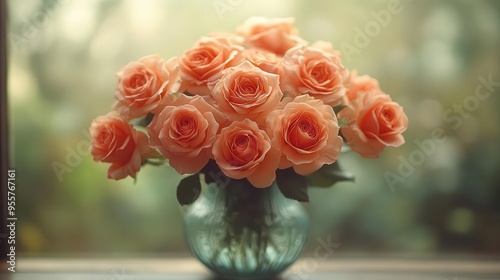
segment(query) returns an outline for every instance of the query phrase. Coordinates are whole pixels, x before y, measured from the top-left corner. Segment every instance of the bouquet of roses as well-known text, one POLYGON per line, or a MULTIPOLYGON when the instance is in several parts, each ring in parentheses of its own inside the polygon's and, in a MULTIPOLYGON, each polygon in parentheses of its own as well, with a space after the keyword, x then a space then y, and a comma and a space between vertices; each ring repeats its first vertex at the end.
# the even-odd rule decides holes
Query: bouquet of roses
POLYGON ((179 183, 178 198, 182 205, 196 200, 196 189, 200 189, 199 176, 203 174, 206 182, 215 182, 219 175, 234 181, 242 180, 257 188, 267 188, 276 181, 285 196, 301 201, 307 201, 307 185, 330 186, 340 180, 351 180, 353 176, 342 171, 337 164, 344 141, 362 157, 376 158, 386 146, 397 147, 404 143, 402 133, 406 130, 408 121, 402 107, 381 90, 377 81, 369 76, 360 76, 342 66, 341 53, 325 42, 308 43, 299 36, 292 19, 249 18, 234 34, 217 33, 202 37, 179 57, 164 60, 156 55, 143 57, 126 65, 117 73, 118 83, 114 95, 116 99, 112 112, 95 119, 90 128, 92 139, 90 151, 95 161, 110 163, 108 178, 121 179, 129 176, 134 177, 145 163, 159 164, 164 160, 180 174, 190 174, 179 183))

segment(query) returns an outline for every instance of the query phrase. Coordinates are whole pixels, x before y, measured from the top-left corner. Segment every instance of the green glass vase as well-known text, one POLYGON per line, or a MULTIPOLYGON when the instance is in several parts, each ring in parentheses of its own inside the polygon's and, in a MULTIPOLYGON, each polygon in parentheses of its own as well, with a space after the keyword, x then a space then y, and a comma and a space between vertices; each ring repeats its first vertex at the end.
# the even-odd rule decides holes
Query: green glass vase
POLYGON ((211 183, 204 187, 198 200, 190 207, 185 216, 185 237, 189 247, 194 255, 219 277, 233 279, 268 279, 277 276, 297 260, 307 244, 309 227, 309 218, 299 202, 284 197, 276 184, 264 189, 259 189, 252 186, 245 180, 230 180, 217 183, 211 183))

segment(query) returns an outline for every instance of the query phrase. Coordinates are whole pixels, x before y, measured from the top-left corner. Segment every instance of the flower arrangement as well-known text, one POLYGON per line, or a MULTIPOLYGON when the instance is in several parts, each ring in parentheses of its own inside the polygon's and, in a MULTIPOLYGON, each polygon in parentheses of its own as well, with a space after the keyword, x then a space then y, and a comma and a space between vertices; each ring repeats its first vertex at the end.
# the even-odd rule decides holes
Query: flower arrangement
POLYGON ((200 187, 200 173, 209 184, 221 175, 233 182, 244 182, 256 188, 267 188, 276 181, 284 196, 301 201, 308 201, 307 186, 330 186, 341 180, 352 180, 352 175, 341 170, 337 163, 344 142, 363 157, 376 159, 385 147, 398 147, 404 143, 403 132, 407 129, 408 120, 402 107, 381 90, 378 81, 369 76, 361 76, 343 66, 340 52, 332 48, 331 44, 321 41, 310 44, 300 37, 291 18, 279 19, 249 18, 234 34, 216 33, 201 37, 194 45, 180 56, 165 60, 156 55, 143 57, 124 66, 117 74, 118 82, 114 95, 116 101, 111 112, 94 120, 89 128, 92 138, 90 151, 95 161, 109 163, 108 177, 112 179, 134 178, 143 164, 162 164, 165 159, 181 175, 190 174, 179 183, 177 194, 181 204, 188 204, 194 201, 200 187))

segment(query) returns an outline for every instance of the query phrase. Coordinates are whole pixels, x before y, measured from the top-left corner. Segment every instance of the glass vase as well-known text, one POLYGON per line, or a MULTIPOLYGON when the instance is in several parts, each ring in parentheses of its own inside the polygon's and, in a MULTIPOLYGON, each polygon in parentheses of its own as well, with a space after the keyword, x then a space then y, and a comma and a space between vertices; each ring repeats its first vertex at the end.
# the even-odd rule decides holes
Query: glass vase
POLYGON ((307 244, 309 225, 309 218, 299 202, 287 198, 283 196, 276 183, 266 189, 259 189, 252 186, 245 180, 229 180, 225 182, 211 183, 204 187, 200 196, 188 210, 185 216, 185 237, 189 247, 194 255, 211 270, 220 277, 234 279, 268 279, 277 276, 297 260, 307 244))

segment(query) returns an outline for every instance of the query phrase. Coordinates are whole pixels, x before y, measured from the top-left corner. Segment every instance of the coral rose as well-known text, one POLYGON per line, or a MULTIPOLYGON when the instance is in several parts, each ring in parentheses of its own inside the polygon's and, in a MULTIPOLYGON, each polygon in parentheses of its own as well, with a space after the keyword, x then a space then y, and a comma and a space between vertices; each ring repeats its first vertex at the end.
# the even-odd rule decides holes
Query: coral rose
POLYGON ((160 111, 164 106, 173 101, 174 97, 172 93, 178 89, 178 85, 179 71, 176 58, 172 58, 166 62, 160 57, 156 55, 142 57, 139 61, 130 62, 117 73, 119 81, 114 95, 117 100, 113 109, 130 118, 137 118, 145 116, 149 112, 155 113, 160 111))
POLYGON ((281 65, 282 59, 276 55, 274 53, 259 49, 245 49, 243 52, 243 57, 257 67, 264 71, 278 75, 282 75, 282 67, 281 65))
POLYGON ((122 179, 128 176, 135 178, 135 174, 140 170, 141 164, 152 150, 147 144, 148 140, 145 133, 135 130, 128 122, 126 118, 114 112, 108 114, 94 119, 89 129, 92 138, 91 143, 90 152, 94 160, 102 162, 112 163, 108 170, 108 178, 117 180, 122 179))
POLYGON ((334 50, 326 51, 322 48, 310 47, 295 47, 287 52, 283 59, 283 72, 281 84, 283 92, 288 94, 293 97, 307 94, 317 99, 321 99, 326 104, 333 106, 338 104, 344 97, 346 90, 345 85, 349 77, 349 72, 341 63, 340 53, 334 50))
POLYGON ((258 188, 265 188, 270 186, 276 178, 276 171, 280 158, 280 152, 272 147, 270 138, 265 131, 259 129, 258 124, 248 119, 244 119, 246 120, 233 122, 230 126, 223 128, 213 146, 214 159, 223 173, 227 176, 234 179, 240 179, 247 178, 252 185, 258 188))
POLYGON ((284 169, 293 166, 295 172, 301 175, 307 175, 317 170, 325 164, 330 164, 334 162, 339 158, 343 140, 338 134, 339 130, 338 122, 332 107, 324 104, 321 100, 317 100, 307 95, 303 95, 297 97, 292 100, 285 99, 284 102, 287 102, 282 110, 276 110, 271 113, 267 120, 267 128, 270 136, 272 135, 273 146, 277 147, 282 153, 279 169, 284 169))
POLYGON ((246 118, 251 119, 260 124, 264 123, 267 114, 276 108, 283 96, 279 84, 279 76, 271 73, 266 72, 253 65, 250 62, 246 61, 239 65, 225 70, 219 81, 213 86, 212 95, 216 102, 218 108, 229 117, 230 120, 242 120, 246 118))
POLYGON ((169 159, 169 164, 180 174, 193 174, 199 172, 204 165, 206 165, 211 155, 211 147, 215 140, 215 137, 219 129, 219 123, 225 120, 224 116, 201 96, 189 97, 181 93, 176 100, 170 105, 165 107, 159 114, 155 115, 153 119, 147 128, 150 138, 149 142, 150 146, 159 150, 165 157, 169 159))
POLYGON ((359 76, 356 70, 352 70, 350 77, 349 88, 346 94, 347 99, 348 103, 354 101, 358 96, 358 94, 367 92, 372 91, 376 91, 382 93, 380 87, 379 82, 375 79, 368 75, 359 76))
POLYGON ((237 34, 245 38, 245 46, 248 48, 260 48, 274 53, 281 56, 288 50, 293 47, 299 45, 304 45, 307 43, 298 36, 298 30, 292 26, 295 20, 292 18, 278 18, 270 19, 262 17, 252 17, 247 20, 237 29, 237 34))
POLYGON ((349 119, 348 125, 341 129, 343 135, 352 149, 363 157, 370 158, 376 158, 386 146, 397 147, 401 145, 405 142, 404 138, 402 134, 407 128, 408 120, 401 106, 395 102, 393 102, 389 96, 376 91, 370 91, 358 96, 356 100, 340 111, 338 117, 349 119))
POLYGON ((223 69, 239 64, 242 60, 242 55, 243 47, 232 43, 232 39, 219 36, 217 37, 202 37, 192 48, 187 50, 181 57, 179 63, 182 83, 180 91, 198 95, 211 95, 208 87, 208 83, 215 81, 221 77, 223 69))

